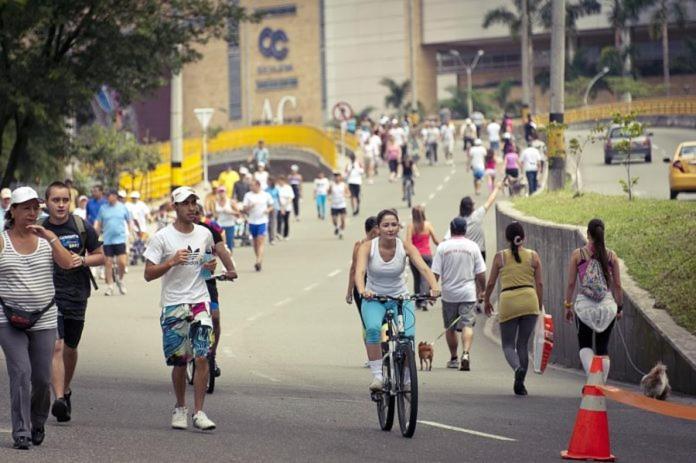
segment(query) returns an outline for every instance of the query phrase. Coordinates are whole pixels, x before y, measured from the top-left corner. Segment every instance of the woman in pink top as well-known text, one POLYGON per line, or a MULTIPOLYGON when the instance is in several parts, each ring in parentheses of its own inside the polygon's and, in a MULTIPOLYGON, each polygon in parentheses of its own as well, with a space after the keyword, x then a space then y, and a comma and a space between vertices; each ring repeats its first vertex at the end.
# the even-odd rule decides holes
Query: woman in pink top
POLYGON ((512 177, 516 179, 519 175, 519 173, 521 166, 518 153, 517 154, 516 150, 513 145, 511 150, 505 154, 504 158, 505 172, 506 176, 512 177))
POLYGON ((388 162, 390 173, 389 181, 392 182, 396 179, 398 166, 401 160, 402 153, 400 145, 396 143, 393 136, 389 136, 385 152, 386 158, 388 162))
MULTIPOLYGON (((424 207, 419 205, 412 208, 412 222, 407 226, 406 241, 412 243, 428 266, 432 266, 432 252, 430 243, 431 239, 436 246, 439 244, 435 231, 431 223, 426 220, 424 207)), ((427 282, 421 275, 417 267, 410 263, 414 278, 414 294, 424 294, 428 293, 429 289, 427 282)), ((425 302, 419 302, 417 307, 427 311, 427 306, 425 302)))

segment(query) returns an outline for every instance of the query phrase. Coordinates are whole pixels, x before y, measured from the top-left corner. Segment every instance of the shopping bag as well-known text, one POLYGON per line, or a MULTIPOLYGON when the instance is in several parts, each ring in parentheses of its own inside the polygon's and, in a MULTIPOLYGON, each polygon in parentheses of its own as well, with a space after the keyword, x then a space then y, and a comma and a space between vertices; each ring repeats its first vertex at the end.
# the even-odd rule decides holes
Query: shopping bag
POLYGON ((546 313, 543 308, 537 320, 533 342, 533 363, 535 373, 543 374, 547 366, 553 347, 553 319, 551 315, 546 313))

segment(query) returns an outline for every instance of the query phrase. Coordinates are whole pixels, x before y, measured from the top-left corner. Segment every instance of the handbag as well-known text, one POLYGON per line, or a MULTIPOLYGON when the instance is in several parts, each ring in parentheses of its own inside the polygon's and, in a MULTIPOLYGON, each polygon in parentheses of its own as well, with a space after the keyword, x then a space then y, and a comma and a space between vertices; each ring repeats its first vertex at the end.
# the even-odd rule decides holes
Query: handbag
POLYGON ((55 302, 53 298, 51 300, 45 307, 38 311, 29 311, 9 306, 0 297, 0 305, 2 308, 5 316, 12 327, 21 330, 26 330, 34 326, 37 321, 53 306, 55 302))
POLYGON ((538 317, 533 344, 533 363, 535 373, 543 374, 548 364, 553 347, 553 337, 554 332, 553 323, 553 319, 551 315, 546 313, 543 307, 538 317))

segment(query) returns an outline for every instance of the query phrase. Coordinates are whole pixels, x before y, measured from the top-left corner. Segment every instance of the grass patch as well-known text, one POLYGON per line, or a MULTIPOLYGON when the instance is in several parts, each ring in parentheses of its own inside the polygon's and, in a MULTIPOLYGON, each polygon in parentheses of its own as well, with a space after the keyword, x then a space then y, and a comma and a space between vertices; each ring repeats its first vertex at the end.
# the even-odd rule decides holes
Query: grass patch
POLYGON ((575 199, 570 192, 564 191, 514 200, 515 207, 525 214, 558 223, 577 225, 584 227, 593 218, 601 218, 606 224, 605 239, 608 247, 616 252, 625 262, 633 279, 656 298, 658 307, 666 309, 677 323, 685 328, 692 334, 696 334, 696 206, 693 202, 635 198, 631 203, 625 197, 587 193, 575 199))

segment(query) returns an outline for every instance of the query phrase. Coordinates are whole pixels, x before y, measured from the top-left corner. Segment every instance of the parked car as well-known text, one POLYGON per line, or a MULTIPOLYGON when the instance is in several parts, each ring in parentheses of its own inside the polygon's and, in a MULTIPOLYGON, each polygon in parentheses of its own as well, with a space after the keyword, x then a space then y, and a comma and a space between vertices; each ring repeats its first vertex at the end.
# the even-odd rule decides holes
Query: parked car
MULTIPOLYGON (((617 125, 612 125, 608 130, 605 138, 604 149, 604 160, 605 164, 611 164, 615 158, 625 158, 626 154, 618 149, 619 143, 628 139, 623 132, 621 127, 617 125)), ((646 163, 652 162, 652 143, 651 141, 652 133, 644 133, 638 137, 632 138, 630 146, 630 155, 633 159, 633 155, 642 155, 646 163)))
POLYGON ((668 157, 663 158, 664 162, 670 164, 669 173, 670 199, 676 199, 678 194, 682 192, 696 192, 696 141, 690 141, 679 144, 672 159, 668 157))

